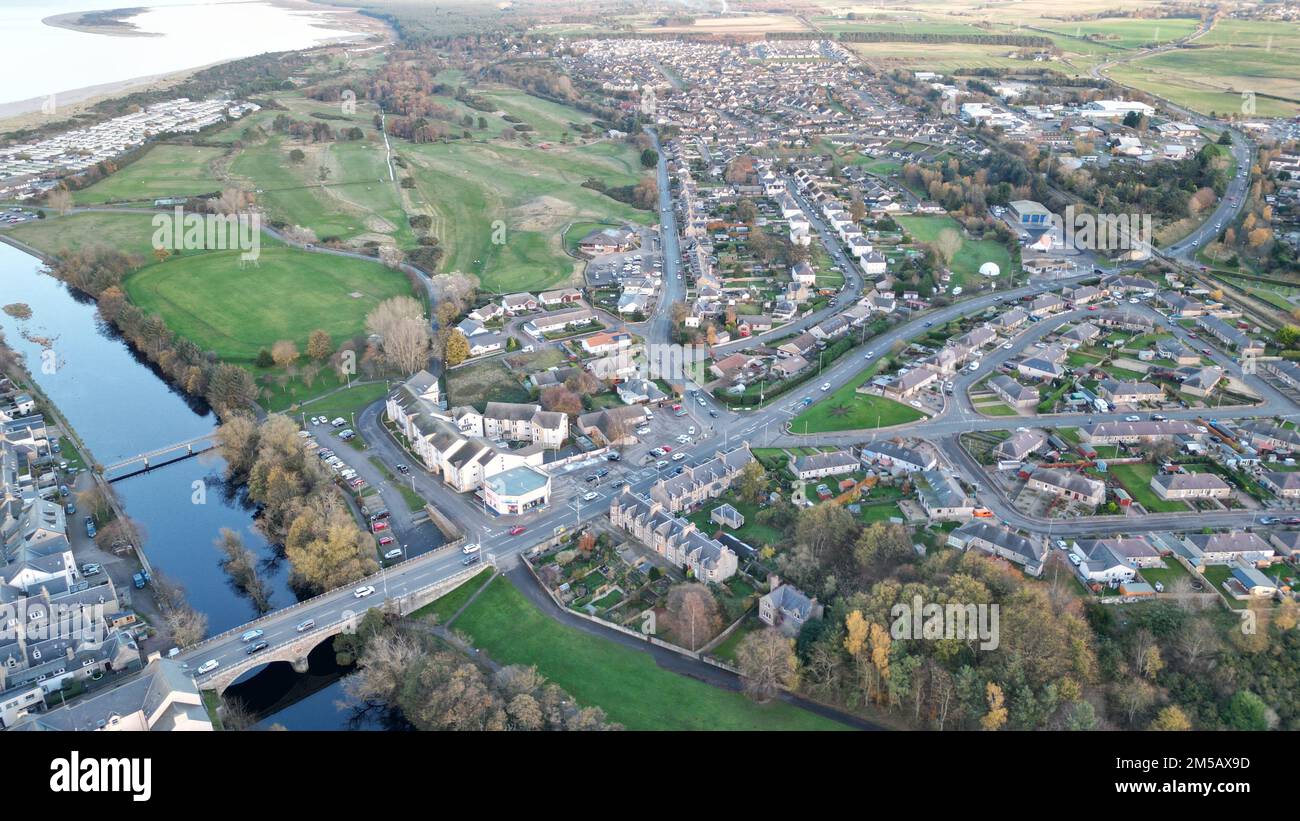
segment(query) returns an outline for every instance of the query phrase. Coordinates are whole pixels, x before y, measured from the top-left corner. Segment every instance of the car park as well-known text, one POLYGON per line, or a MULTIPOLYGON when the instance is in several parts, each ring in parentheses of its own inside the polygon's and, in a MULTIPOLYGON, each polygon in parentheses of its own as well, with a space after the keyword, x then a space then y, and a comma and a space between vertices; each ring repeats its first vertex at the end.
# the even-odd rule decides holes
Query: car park
POLYGON ((680 461, 686 458, 684 453, 676 453, 670 458, 674 461, 680 461))
POLYGON ((668 466, 669 462, 666 460, 660 459, 655 463, 656 467, 661 469, 668 466))

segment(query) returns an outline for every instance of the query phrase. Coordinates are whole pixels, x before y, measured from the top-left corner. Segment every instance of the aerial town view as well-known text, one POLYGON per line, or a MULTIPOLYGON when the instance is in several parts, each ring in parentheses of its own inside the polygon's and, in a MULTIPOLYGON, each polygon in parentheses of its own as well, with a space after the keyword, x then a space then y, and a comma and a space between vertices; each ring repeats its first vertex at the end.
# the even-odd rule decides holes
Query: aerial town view
POLYGON ((1238 0, 513 0, 158 0, 130 9, 102 0, 55 0, 5 10, 0 57, 0 723, 0 732, 128 730, 827 731, 1300 731, 1300 3, 1238 0))

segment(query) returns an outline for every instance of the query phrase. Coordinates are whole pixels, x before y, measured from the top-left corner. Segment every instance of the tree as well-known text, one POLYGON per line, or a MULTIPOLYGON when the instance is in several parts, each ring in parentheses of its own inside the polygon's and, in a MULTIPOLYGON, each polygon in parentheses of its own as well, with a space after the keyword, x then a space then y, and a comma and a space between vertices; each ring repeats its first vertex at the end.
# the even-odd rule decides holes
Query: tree
POLYGON ((665 618, 667 625, 679 642, 691 650, 696 650, 713 638, 721 628, 722 622, 718 604, 705 585, 698 583, 683 583, 671 588, 667 598, 665 618))
POLYGON ((960 235, 955 229, 947 228, 942 230, 930 246, 944 267, 949 265, 957 252, 961 249, 963 243, 960 235))
POLYGON ((276 365, 283 368, 291 365, 299 359, 300 354, 294 342, 286 339, 277 341, 272 347, 271 353, 272 358, 276 365))
POLYGON ((257 395, 257 386, 251 374, 239 366, 228 363, 221 363, 215 369, 209 383, 207 397, 210 403, 224 415, 251 408, 257 395))
POLYGON ((1262 731, 1268 729, 1269 725, 1268 714, 1268 707, 1260 697, 1248 690, 1238 690, 1229 702, 1224 710, 1223 719, 1230 729, 1262 731))
POLYGON ((327 360, 334 352, 333 342, 329 333, 322 329, 316 329, 309 335, 307 351, 309 357, 318 362, 327 360))
POLYGON ((460 330, 453 328, 448 331, 443 354, 445 363, 449 368, 463 362, 469 357, 470 351, 469 342, 460 330))
POLYGON ((742 501, 756 505, 761 503, 766 495, 767 473, 760 462, 754 460, 745 465, 742 469, 737 482, 738 494, 742 501))
POLYGON ((380 337, 382 354, 386 363, 406 376, 427 367, 431 346, 431 329, 424 317, 420 303, 412 297, 400 296, 384 300, 366 316, 366 330, 380 337))
POLYGON ((1186 731, 1191 729, 1191 722, 1181 708, 1175 705, 1170 705, 1159 711, 1149 727, 1154 731, 1186 731))
POLYGON ((1008 712, 1005 706, 1003 692, 999 685, 993 682, 988 682, 986 686, 986 697, 988 709, 984 716, 980 720, 980 727, 987 731, 996 731, 1006 724, 1008 712))
POLYGON ((640 161, 643 167, 647 168, 651 168, 657 165, 658 161, 658 154, 653 148, 645 148, 640 155, 640 161))
POLYGON ((73 198, 71 192, 65 188, 61 187, 52 190, 47 196, 47 203, 49 207, 55 210, 62 215, 67 214, 73 206, 73 198))
POLYGON ((556 385, 545 389, 540 396, 540 404, 545 410, 565 413, 572 417, 582 414, 582 399, 578 394, 563 386, 556 385))
POLYGON ((300 148, 294 148, 289 153, 289 157, 290 161, 296 164, 302 163, 305 159, 306 155, 300 148))
POLYGON ((782 688, 793 689, 798 683, 798 666, 794 640, 782 635, 777 629, 769 628, 746 635, 737 648, 736 657, 744 691, 754 701, 764 703, 771 700, 782 688))
POLYGON ((378 569, 373 538, 359 527, 348 511, 340 507, 330 510, 322 517, 320 507, 304 510, 290 525, 285 541, 285 554, 293 565, 292 576, 299 585, 312 590, 327 590, 354 582, 378 569))

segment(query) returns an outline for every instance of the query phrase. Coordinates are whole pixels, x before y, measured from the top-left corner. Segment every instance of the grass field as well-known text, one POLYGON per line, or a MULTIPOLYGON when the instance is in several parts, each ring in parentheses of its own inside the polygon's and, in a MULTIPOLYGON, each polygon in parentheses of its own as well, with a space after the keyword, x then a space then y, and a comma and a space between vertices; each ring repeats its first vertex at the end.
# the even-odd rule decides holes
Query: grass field
POLYGON ((486 401, 525 402, 529 400, 529 394, 503 364, 500 356, 480 362, 461 366, 447 372, 446 377, 448 399, 450 406, 472 405, 481 408, 486 401))
POLYGON ((503 88, 490 90, 476 90, 477 95, 498 106, 499 110, 522 121, 532 127, 532 131, 524 132, 540 140, 557 142, 565 132, 575 136, 574 123, 589 124, 594 121, 593 117, 576 109, 533 96, 517 89, 503 88))
POLYGON ((1170 18, 1148 19, 1115 18, 1053 24, 1048 28, 1073 38, 1088 39, 1107 48, 1129 50, 1176 40, 1194 32, 1198 27, 1200 21, 1192 18, 1170 18))
POLYGON ((797 434, 804 434, 883 427, 907 423, 923 418, 924 414, 914 408, 883 397, 856 393, 856 388, 872 376, 878 366, 873 366, 860 373, 842 387, 806 409, 791 421, 791 430, 797 434))
POLYGON ((302 412, 309 416, 323 415, 332 419, 341 416, 346 418, 350 413, 360 413, 365 407, 387 395, 387 385, 382 382, 347 387, 337 392, 302 405, 302 412))
POLYGON ((611 720, 633 730, 822 730, 845 729, 842 725, 779 701, 764 706, 751 703, 741 694, 720 689, 660 668, 649 654, 624 647, 610 640, 566 627, 543 614, 509 583, 499 578, 456 620, 454 627, 470 636, 474 645, 499 663, 535 665, 540 673, 572 695, 580 705, 600 706, 611 720))
POLYGON ((74 192, 74 201, 80 205, 117 201, 152 200, 156 198, 199 195, 219 191, 223 186, 213 173, 212 165, 224 152, 218 148, 157 144, 139 159, 87 188, 74 192))
POLYGON ((477 591, 483 587, 492 576, 495 571, 490 567, 483 570, 446 594, 411 614, 410 618, 426 618, 430 615, 436 616, 438 624, 445 624, 477 591))
MULTIPOLYGON (((102 213, 83 212, 59 216, 49 216, 45 219, 19 224, 5 231, 13 237, 55 257, 66 251, 73 251, 95 246, 104 246, 147 257, 152 251, 151 239, 154 231, 151 221, 153 214, 102 213)), ((267 243, 270 238, 263 236, 263 244, 267 243)))
POLYGON ((963 237, 963 244, 951 261, 950 268, 954 275, 952 285, 959 285, 989 279, 978 275, 979 267, 989 261, 997 264, 1001 272, 1000 280, 1012 274, 1012 261, 1009 251, 1001 244, 992 240, 973 240, 966 237, 959 223, 947 216, 900 216, 894 218, 915 241, 923 243, 933 242, 944 229, 952 229, 963 237))
POLYGON ((375 262, 282 248, 263 249, 257 264, 239 268, 237 252, 216 252, 177 258, 145 267, 127 278, 125 287, 130 299, 148 313, 159 313, 169 327, 225 361, 251 365, 260 350, 283 338, 293 340, 303 352, 310 332, 319 327, 329 332, 337 344, 364 331, 364 316, 383 299, 411 293, 406 277, 375 262))
POLYGON ((580 184, 593 176, 612 186, 635 184, 643 175, 631 145, 606 142, 547 150, 493 144, 464 143, 409 145, 402 149, 417 182, 412 210, 433 212, 434 234, 440 237, 446 250, 442 270, 476 273, 485 289, 501 293, 548 288, 569 281, 576 273, 576 262, 565 253, 560 232, 569 222, 650 222, 656 217, 652 211, 636 209, 580 184))

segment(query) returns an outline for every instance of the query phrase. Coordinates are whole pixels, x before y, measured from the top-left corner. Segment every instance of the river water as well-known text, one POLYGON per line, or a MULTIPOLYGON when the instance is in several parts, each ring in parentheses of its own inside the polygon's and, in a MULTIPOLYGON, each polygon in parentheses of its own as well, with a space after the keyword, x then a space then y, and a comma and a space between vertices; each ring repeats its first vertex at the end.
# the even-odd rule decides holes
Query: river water
MULTIPOLYGON (((35 380, 102 464, 203 435, 217 426, 213 412, 172 388, 108 326, 99 320, 93 300, 44 273, 40 260, 0 242, 0 305, 21 301, 31 308, 31 318, 21 321, 0 311, 0 326, 10 347, 24 355, 35 380)), ((141 526, 145 551, 154 569, 185 588, 188 601, 208 618, 210 635, 230 629, 258 615, 251 602, 230 584, 214 542, 223 526, 239 532, 259 560, 259 570, 272 592, 272 605, 279 608, 296 600, 288 585, 288 564, 253 526, 254 510, 242 493, 223 482, 224 461, 213 452, 113 484, 129 516, 141 526), (195 489, 201 489, 203 504, 195 504, 195 489)), ((313 673, 297 677, 284 665, 274 665, 240 688, 240 696, 257 712, 273 711, 265 720, 294 729, 340 729, 350 727, 353 711, 333 703, 346 698, 327 646, 313 660, 313 673)))

